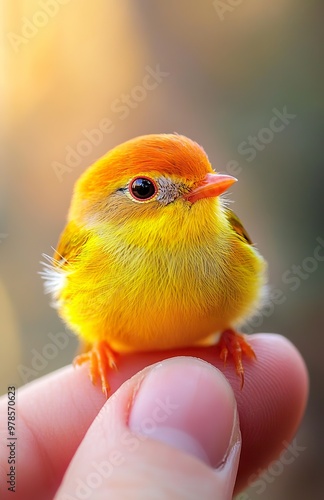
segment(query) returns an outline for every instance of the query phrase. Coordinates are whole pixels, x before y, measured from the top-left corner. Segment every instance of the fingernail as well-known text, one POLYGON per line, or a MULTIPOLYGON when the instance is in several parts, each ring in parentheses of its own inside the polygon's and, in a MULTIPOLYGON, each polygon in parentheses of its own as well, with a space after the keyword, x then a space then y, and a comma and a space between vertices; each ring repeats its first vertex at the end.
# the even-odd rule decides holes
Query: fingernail
POLYGON ((236 407, 236 403, 232 389, 221 372, 207 363, 194 358, 185 357, 166 360, 153 367, 148 373, 142 382, 136 395, 130 412, 129 425, 131 431, 163 442, 198 458, 213 468, 221 467, 238 441, 240 435, 236 407))

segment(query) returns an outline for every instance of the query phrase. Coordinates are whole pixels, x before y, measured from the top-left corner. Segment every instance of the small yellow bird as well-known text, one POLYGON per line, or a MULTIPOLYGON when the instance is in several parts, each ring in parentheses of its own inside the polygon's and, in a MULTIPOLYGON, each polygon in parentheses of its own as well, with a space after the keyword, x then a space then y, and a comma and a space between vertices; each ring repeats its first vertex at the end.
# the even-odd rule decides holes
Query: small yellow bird
POLYGON ((196 142, 178 134, 159 134, 139 137, 117 146, 86 170, 76 183, 67 223, 53 257, 49 257, 43 275, 45 279, 45 291, 51 292, 61 317, 90 349, 75 359, 76 365, 90 361, 90 378, 94 383, 100 378, 103 391, 107 395, 109 391, 108 369, 116 366, 116 353, 161 350, 200 345, 219 344, 221 358, 226 362, 228 354, 232 356, 243 386, 244 374, 242 355, 255 356, 245 337, 234 330, 260 305, 265 283, 265 262, 253 245, 242 224, 220 196, 237 180, 233 176, 217 174, 212 168, 205 152, 196 142))

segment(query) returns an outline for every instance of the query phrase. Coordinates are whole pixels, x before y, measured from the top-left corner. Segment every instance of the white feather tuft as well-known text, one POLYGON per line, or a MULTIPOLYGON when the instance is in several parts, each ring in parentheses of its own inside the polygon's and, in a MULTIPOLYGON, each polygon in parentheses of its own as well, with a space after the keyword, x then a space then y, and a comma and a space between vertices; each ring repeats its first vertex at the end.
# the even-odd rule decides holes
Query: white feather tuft
POLYGON ((39 272, 44 281, 44 290, 46 294, 50 294, 53 296, 55 303, 57 302, 59 295, 65 284, 66 276, 66 271, 59 267, 61 262, 46 254, 42 254, 43 258, 48 262, 40 262, 44 266, 42 271, 39 272))

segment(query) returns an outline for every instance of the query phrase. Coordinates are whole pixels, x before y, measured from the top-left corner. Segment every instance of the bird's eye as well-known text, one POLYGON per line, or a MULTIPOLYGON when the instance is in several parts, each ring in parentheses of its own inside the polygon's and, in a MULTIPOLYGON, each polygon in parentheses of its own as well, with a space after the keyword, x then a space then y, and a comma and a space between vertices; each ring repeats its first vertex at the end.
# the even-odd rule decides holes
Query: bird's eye
POLYGON ((130 182, 129 187, 129 191, 133 198, 139 201, 146 201, 152 198, 156 193, 158 188, 154 180, 147 177, 137 177, 130 182))

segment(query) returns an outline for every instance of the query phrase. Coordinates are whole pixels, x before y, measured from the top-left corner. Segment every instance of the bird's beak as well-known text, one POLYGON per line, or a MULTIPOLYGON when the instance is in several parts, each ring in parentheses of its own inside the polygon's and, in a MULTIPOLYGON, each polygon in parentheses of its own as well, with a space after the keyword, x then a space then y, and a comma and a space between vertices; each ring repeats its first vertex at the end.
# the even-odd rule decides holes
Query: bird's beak
POLYGON ((228 189, 231 185, 237 181, 237 179, 229 175, 215 174, 208 173, 198 186, 190 192, 183 195, 183 198, 188 201, 194 203, 199 200, 210 197, 216 197, 220 195, 228 189))

